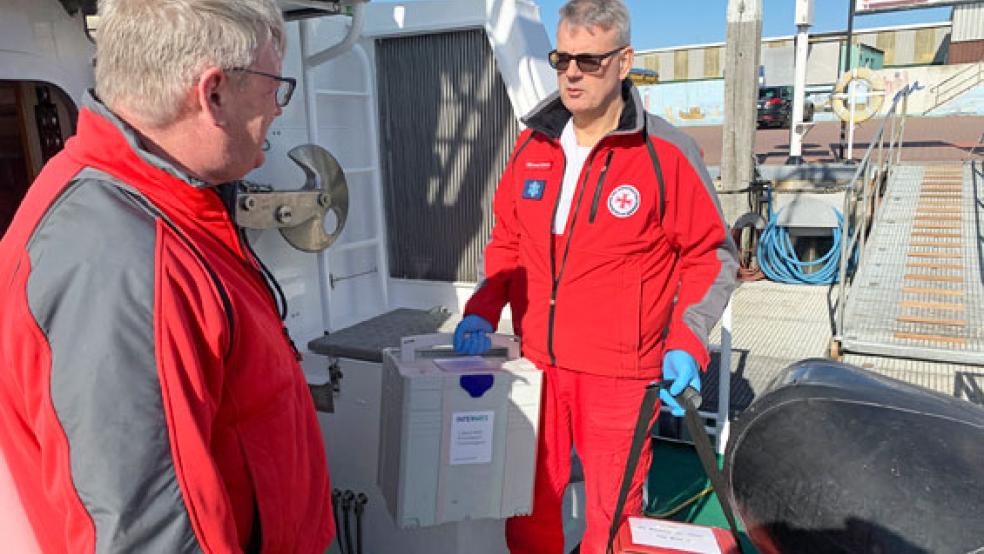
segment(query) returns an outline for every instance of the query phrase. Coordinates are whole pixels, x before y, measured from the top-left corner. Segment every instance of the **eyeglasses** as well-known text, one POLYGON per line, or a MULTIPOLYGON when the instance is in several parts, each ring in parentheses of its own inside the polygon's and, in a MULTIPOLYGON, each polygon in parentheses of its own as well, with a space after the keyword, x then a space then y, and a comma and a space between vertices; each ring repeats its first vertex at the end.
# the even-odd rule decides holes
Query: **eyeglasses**
POLYGON ((262 76, 279 81, 278 87, 276 91, 276 102, 279 107, 284 107, 289 103, 294 91, 296 87, 296 79, 288 77, 283 77, 268 73, 241 67, 236 67, 229 70, 247 73, 262 76))
POLYGON ((593 73, 599 71, 603 60, 627 48, 627 46, 622 46, 602 54, 580 54, 574 55, 556 50, 552 50, 548 55, 548 61, 552 68, 561 71, 566 71, 572 60, 576 61, 578 69, 585 73, 593 73))

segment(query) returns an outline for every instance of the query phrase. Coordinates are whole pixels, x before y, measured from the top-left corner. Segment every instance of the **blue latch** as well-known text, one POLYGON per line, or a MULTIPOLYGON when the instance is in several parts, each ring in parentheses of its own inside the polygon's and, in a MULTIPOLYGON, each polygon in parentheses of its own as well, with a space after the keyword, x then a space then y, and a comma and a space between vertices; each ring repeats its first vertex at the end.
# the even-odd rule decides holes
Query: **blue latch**
POLYGON ((491 388, 494 382, 494 376, 491 374, 469 374, 460 376, 459 381, 459 385, 473 398, 478 398, 491 388))

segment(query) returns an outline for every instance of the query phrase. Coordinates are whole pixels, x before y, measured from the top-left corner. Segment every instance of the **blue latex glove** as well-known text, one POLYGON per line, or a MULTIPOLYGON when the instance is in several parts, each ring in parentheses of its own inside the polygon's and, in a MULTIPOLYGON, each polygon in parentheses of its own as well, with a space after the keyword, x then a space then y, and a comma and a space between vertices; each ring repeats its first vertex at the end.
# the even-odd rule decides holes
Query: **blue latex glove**
POLYGON ((486 335, 493 332, 493 327, 488 321, 477 315, 471 314, 465 316, 457 326, 454 333, 453 342, 454 350, 459 353, 471 355, 479 355, 487 351, 491 348, 491 339, 486 335))
POLYGON ((700 382, 699 369, 696 361, 692 355, 682 350, 670 350, 664 354, 662 369, 663 380, 672 380, 669 390, 660 389, 660 398, 663 403, 671 407, 671 411, 674 416, 680 417, 685 414, 685 409, 672 397, 679 394, 688 386, 692 387, 699 392, 700 388, 700 382))

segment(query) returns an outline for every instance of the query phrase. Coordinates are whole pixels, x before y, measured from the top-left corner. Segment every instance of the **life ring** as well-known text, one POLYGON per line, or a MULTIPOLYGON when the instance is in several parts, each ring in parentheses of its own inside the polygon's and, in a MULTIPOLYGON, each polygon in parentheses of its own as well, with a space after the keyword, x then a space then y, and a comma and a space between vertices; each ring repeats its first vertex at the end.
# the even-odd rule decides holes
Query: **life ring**
MULTIPOLYGON (((884 92, 884 87, 880 80, 875 78, 875 73, 867 67, 861 67, 852 69, 842 75, 835 85, 831 99, 831 107, 833 111, 842 121, 849 122, 851 118, 850 110, 845 101, 847 99, 845 95, 850 82, 857 80, 866 82, 869 92, 884 92)), ((884 94, 870 95, 864 105, 864 109, 855 109, 854 114, 854 123, 860 123, 877 114, 881 107, 884 99, 884 94)))

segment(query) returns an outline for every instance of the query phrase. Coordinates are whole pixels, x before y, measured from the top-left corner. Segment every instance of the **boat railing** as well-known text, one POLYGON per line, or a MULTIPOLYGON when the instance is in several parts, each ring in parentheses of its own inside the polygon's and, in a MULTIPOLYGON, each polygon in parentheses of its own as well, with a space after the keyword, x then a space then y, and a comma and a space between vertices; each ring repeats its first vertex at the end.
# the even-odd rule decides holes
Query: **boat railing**
POLYGON ((844 328, 845 305, 854 271, 863 261, 865 244, 878 210, 878 205, 893 166, 901 161, 902 143, 908 106, 908 98, 911 93, 922 88, 916 81, 898 91, 878 130, 845 189, 843 212, 844 216, 843 229, 841 235, 839 273, 835 325, 835 337, 839 338, 844 328))

